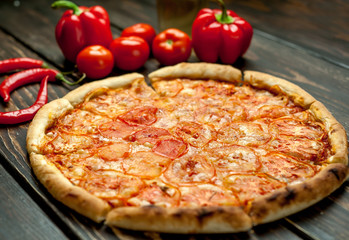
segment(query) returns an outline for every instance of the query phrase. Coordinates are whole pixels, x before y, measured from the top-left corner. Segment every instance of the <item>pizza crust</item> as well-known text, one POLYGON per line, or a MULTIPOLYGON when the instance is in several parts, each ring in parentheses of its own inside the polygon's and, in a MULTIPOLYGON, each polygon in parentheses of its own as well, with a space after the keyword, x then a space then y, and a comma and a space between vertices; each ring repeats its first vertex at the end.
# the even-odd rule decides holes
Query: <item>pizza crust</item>
POLYGON ((163 79, 187 78, 192 79, 212 79, 226 81, 230 82, 237 83, 241 82, 241 75, 242 77, 241 71, 231 66, 218 64, 199 62, 201 63, 180 63, 176 65, 162 68, 149 74, 149 77, 152 82, 163 79))
POLYGON ((213 207, 191 208, 175 208, 169 209, 157 206, 153 206, 136 207, 124 207, 113 209, 107 216, 106 224, 112 227, 118 227, 136 230, 151 231, 171 233, 179 233, 183 234, 188 233, 223 233, 247 231, 252 227, 252 223, 251 219, 244 211, 241 207, 213 207))
POLYGON ((37 113, 30 124, 28 129, 26 142, 27 144, 27 150, 29 154, 33 153, 40 153, 39 147, 45 135, 45 132, 48 127, 50 127, 59 116, 74 108, 70 103, 70 102, 64 99, 57 99, 43 106, 37 113))
POLYGON ((59 201, 81 214, 97 222, 103 221, 110 210, 110 206, 106 202, 99 198, 94 196, 83 189, 75 186, 67 179, 63 175, 52 163, 48 162, 45 156, 33 152, 30 155, 30 159, 31 165, 35 174, 39 180, 52 195, 55 199, 59 201))
POLYGON ((88 93, 96 89, 101 88, 107 88, 114 89, 124 87, 129 85, 133 83, 135 80, 140 79, 144 79, 144 76, 140 74, 136 73, 129 73, 131 74, 127 74, 120 76, 114 77, 110 77, 103 80, 96 81, 85 84, 78 88, 70 92, 66 95, 63 98, 67 100, 74 106, 84 101, 85 97, 89 94, 88 93))
POLYGON ((331 149, 333 154, 328 160, 329 163, 342 163, 348 166, 348 143, 345 129, 332 115, 322 103, 316 101, 310 106, 310 110, 318 120, 325 124, 325 127, 328 133, 329 140, 331 144, 331 149))
POLYGON ((244 71, 244 80, 255 87, 271 91, 275 93, 284 93, 288 95, 294 103, 299 105, 305 109, 309 109, 313 113, 317 120, 323 123, 329 135, 329 139, 331 144, 333 156, 328 159, 328 163, 342 163, 346 165, 348 164, 348 145, 346 133, 344 128, 332 115, 325 106, 300 87, 286 80, 264 73, 253 71, 244 71))
POLYGON ((346 179, 349 173, 349 169, 346 165, 339 163, 330 164, 314 177, 302 183, 289 186, 284 189, 277 190, 253 201, 249 213, 252 219, 254 225, 270 222, 292 214, 302 210, 312 205, 326 197, 341 185, 346 179))
POLYGON ((264 89, 270 91, 274 93, 284 93, 289 96, 292 101, 296 104, 306 109, 308 109, 312 103, 316 101, 314 97, 298 86, 290 82, 285 80, 268 74, 255 71, 246 71, 242 74, 244 74, 244 81, 247 82, 253 86, 260 89, 264 89))
POLYGON ((73 109, 75 105, 83 101, 85 97, 89 92, 99 88, 117 88, 126 86, 139 79, 144 77, 139 74, 135 73, 117 77, 107 78, 107 79, 86 84, 72 91, 62 98, 53 101, 45 105, 39 110, 30 124, 27 134, 27 150, 29 154, 30 162, 33 170, 37 178, 54 197, 56 199, 81 214, 97 222, 103 221, 111 208, 107 202, 89 193, 85 190, 72 184, 54 165, 47 160, 40 150, 40 145, 44 142, 45 132, 55 121, 61 115, 73 109))
MULTIPOLYGON (((74 106, 84 101, 89 94, 98 94, 95 89, 117 88, 129 85, 138 79, 145 79, 142 75, 135 73, 94 82, 84 85, 74 90, 61 99, 55 100, 41 108, 29 126, 27 138, 27 146, 33 171, 40 181, 56 199, 83 215, 97 222, 103 221, 106 217, 106 224, 113 228, 118 227, 136 230, 165 232, 170 233, 222 233, 248 231, 255 225, 276 220, 301 210, 317 202, 328 195, 340 186, 346 179, 349 173, 347 165, 348 161, 347 142, 345 130, 334 118, 328 110, 303 89, 283 79, 263 73, 252 71, 244 72, 245 81, 254 87, 271 91, 275 93, 285 93, 298 105, 310 110, 319 121, 323 122, 328 132, 333 154, 328 160, 328 165, 314 177, 303 183, 292 185, 256 199, 247 208, 226 206, 220 207, 180 208, 165 208, 156 206, 130 207, 121 207, 112 209, 107 202, 98 198, 79 187, 74 186, 70 181, 66 179, 60 171, 42 155, 39 147, 43 140, 46 129, 51 126, 60 115, 74 108, 74 106)), ((184 78, 195 79, 210 79, 227 81, 237 83, 241 83, 241 72, 233 67, 224 65, 204 63, 182 63, 175 66, 165 67, 150 74, 149 77, 152 82, 164 79, 184 78)))

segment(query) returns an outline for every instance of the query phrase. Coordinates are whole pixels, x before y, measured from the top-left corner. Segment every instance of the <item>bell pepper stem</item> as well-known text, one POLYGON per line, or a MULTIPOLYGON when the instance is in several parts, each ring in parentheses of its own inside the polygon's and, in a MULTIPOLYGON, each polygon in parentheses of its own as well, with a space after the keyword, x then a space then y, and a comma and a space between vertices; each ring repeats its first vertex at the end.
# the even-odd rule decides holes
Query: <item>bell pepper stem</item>
POLYGON ((73 10, 73 14, 79 16, 83 11, 79 9, 78 5, 77 5, 74 3, 70 1, 61 0, 59 1, 55 1, 51 6, 51 7, 56 9, 57 8, 67 8, 73 10))
POLYGON ((222 12, 223 13, 216 14, 215 17, 218 22, 224 24, 230 24, 234 22, 234 18, 233 17, 228 15, 227 13, 227 9, 223 0, 216 0, 219 5, 220 5, 222 12))

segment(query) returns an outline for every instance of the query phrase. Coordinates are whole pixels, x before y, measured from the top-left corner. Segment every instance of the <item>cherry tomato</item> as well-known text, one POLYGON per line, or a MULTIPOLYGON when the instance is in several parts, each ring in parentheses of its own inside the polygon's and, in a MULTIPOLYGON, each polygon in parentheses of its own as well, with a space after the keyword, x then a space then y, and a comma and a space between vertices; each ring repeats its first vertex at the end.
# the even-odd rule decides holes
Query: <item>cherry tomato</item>
POLYGON ((76 61, 77 67, 80 72, 85 73, 87 77, 93 79, 97 79, 102 78, 110 74, 114 66, 114 58, 110 50, 109 50, 103 46, 99 45, 93 45, 87 47, 80 51, 77 56, 76 61))
POLYGON ((121 37, 136 36, 143 38, 148 44, 150 48, 151 48, 154 37, 155 39, 156 33, 156 32, 152 26, 148 24, 144 23, 140 23, 133 25, 126 28, 122 31, 121 36, 121 37))
POLYGON ((153 53, 154 57, 163 65, 173 65, 182 62, 187 61, 191 53, 191 40, 189 36, 184 32, 180 30, 174 28, 170 28, 158 34, 155 38, 152 45, 153 53))
POLYGON ((135 70, 143 66, 147 60, 149 56, 150 52, 149 47, 147 43, 144 39, 134 36, 129 37, 121 37, 117 38, 111 43, 109 48, 112 53, 114 57, 114 62, 116 67, 128 71, 135 70))

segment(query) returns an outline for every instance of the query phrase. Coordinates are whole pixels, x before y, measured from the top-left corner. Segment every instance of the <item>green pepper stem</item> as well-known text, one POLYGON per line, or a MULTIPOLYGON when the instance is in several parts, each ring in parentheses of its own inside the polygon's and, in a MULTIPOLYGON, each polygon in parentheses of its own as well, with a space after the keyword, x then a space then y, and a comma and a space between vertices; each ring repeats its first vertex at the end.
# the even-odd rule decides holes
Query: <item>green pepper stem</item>
POLYGON ((233 23, 235 19, 227 14, 227 9, 223 0, 216 0, 216 2, 220 5, 222 12, 221 14, 216 14, 215 17, 217 21, 223 24, 229 24, 233 23))
POLYGON ((76 85, 85 79, 86 75, 84 73, 83 76, 81 78, 74 82, 68 81, 70 80, 65 79, 64 75, 62 73, 58 73, 57 75, 56 73, 56 79, 61 81, 71 86, 76 85))
POLYGON ((79 16, 83 11, 79 9, 78 5, 77 5, 74 3, 70 1, 60 0, 61 1, 56 1, 50 6, 53 8, 67 8, 73 10, 73 14, 79 16))

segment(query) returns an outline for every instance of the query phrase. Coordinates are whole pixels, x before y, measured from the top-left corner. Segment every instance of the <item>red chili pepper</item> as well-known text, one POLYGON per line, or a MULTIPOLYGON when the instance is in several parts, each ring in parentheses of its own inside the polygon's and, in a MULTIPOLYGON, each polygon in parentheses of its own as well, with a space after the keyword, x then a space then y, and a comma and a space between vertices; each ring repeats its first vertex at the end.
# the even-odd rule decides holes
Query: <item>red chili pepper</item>
POLYGON ((223 0, 218 0, 221 6, 222 10, 216 9, 209 9, 205 8, 200 11, 193 23, 192 30, 192 42, 194 50, 197 56, 201 61, 210 62, 217 62, 219 58, 223 64, 233 64, 239 56, 242 56, 247 50, 251 41, 253 33, 253 29, 249 23, 232 11, 226 9, 223 0))
POLYGON ((65 58, 75 63, 77 54, 84 48, 91 45, 101 45, 108 48, 113 39, 111 31, 109 17, 107 12, 102 6, 95 6, 88 8, 84 6, 78 6, 74 3, 69 1, 57 1, 50 5, 54 8, 68 8, 69 10, 65 11, 58 23, 56 24, 55 34, 57 42, 65 58))
POLYGON ((24 57, 20 58, 13 58, 0 61, 0 74, 16 70, 22 69, 41 68, 47 68, 48 66, 44 61, 30 58, 24 57))
POLYGON ((9 112, 0 112, 0 124, 15 124, 25 122, 31 120, 39 109, 44 105, 46 104, 48 99, 47 92, 47 83, 49 79, 48 75, 42 79, 40 87, 37 98, 34 104, 29 107, 25 109, 18 110, 9 112))
POLYGON ((59 80, 64 82, 70 85, 74 85, 78 83, 80 81, 74 82, 70 82, 64 78, 63 74, 56 70, 50 69, 37 68, 33 68, 33 69, 24 70, 20 72, 15 73, 6 78, 0 85, 0 96, 3 97, 4 101, 7 102, 10 100, 10 93, 15 89, 21 86, 31 83, 35 82, 39 82, 47 75, 49 76, 48 81, 52 81, 59 80))

